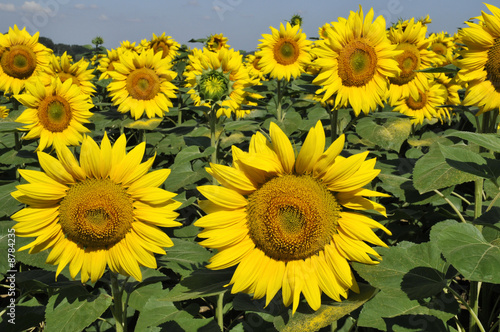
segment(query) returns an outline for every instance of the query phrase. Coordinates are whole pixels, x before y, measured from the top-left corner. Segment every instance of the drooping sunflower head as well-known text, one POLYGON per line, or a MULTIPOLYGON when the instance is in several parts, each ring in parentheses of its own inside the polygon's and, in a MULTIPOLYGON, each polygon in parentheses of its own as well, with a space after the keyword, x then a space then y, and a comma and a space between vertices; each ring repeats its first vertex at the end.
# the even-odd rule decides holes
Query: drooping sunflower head
POLYGON ((114 71, 114 64, 120 61, 119 56, 125 52, 122 48, 118 48, 116 49, 107 50, 107 55, 100 59, 99 64, 97 68, 97 70, 101 72, 99 79, 100 80, 106 79, 110 77, 109 74, 110 71, 114 71))
POLYGON ((37 150, 42 151, 46 148, 53 145, 57 148, 63 145, 79 145, 83 138, 82 133, 90 132, 83 124, 91 122, 88 120, 93 114, 89 111, 93 106, 92 101, 88 95, 82 94, 80 89, 69 80, 63 83, 59 78, 54 78, 49 86, 44 86, 39 80, 34 83, 26 83, 26 89, 25 94, 15 95, 16 99, 28 108, 16 119, 17 122, 27 124, 21 129, 29 132, 22 139, 34 139, 39 138, 39 144, 37 150))
POLYGON ((180 44, 174 40, 171 36, 166 36, 164 31, 159 37, 153 33, 153 36, 149 43, 149 47, 153 49, 155 53, 162 51, 162 58, 168 58, 169 61, 172 61, 178 53, 178 49, 180 48, 180 44))
POLYGON ((146 143, 141 143, 127 153, 125 135, 120 136, 113 146, 105 133, 100 148, 93 139, 87 136, 83 139, 79 162, 66 146, 57 150, 58 159, 42 152, 37 153, 43 171, 19 170, 20 174, 30 183, 18 185, 12 196, 28 206, 11 216, 17 223, 14 227, 18 236, 37 238, 19 250, 30 249, 30 253, 51 249, 46 262, 57 266, 56 277, 68 263, 72 279, 80 272, 82 282, 90 281, 95 282, 104 274, 107 265, 111 271, 134 277, 139 282, 142 277, 139 266, 156 268, 155 254, 166 254, 163 248, 173 246, 172 240, 158 227, 173 227, 182 225, 174 220, 178 214, 174 211, 181 204, 171 199, 176 195, 160 188, 170 172, 167 168, 148 173, 153 163, 155 156, 142 163, 146 143))
POLYGON ((493 15, 483 12, 477 23, 466 22, 469 26, 459 31, 459 38, 465 45, 459 53, 463 58, 455 61, 460 69, 456 76, 459 81, 468 83, 465 97, 463 101, 464 105, 477 105, 482 110, 476 114, 478 115, 490 110, 496 109, 500 107, 500 9, 492 5, 485 4, 493 15))
POLYGON ((394 58, 401 53, 387 40, 384 19, 381 15, 374 20, 373 8, 364 16, 362 8, 357 12, 351 12, 347 20, 343 19, 325 26, 324 32, 325 38, 320 40, 312 51, 316 56, 314 64, 320 68, 320 72, 312 83, 324 86, 316 92, 322 95, 322 102, 335 97, 335 108, 351 106, 357 116, 361 111, 367 114, 383 103, 388 85, 387 77, 393 77, 400 71, 394 58))
POLYGON ((23 27, 23 30, 19 30, 16 24, 13 28, 9 27, 9 32, 6 34, 0 34, 0 90, 17 94, 23 89, 26 82, 30 82, 37 79, 50 80, 45 72, 50 61, 51 51, 42 44, 38 42, 39 34, 38 32, 32 36, 23 27))
POLYGON ((65 52, 59 57, 52 55, 50 67, 54 75, 58 77, 64 83, 67 79, 71 79, 73 84, 78 86, 84 94, 92 95, 95 91, 95 87, 92 81, 94 78, 93 69, 89 69, 89 62, 83 58, 74 64, 66 52, 65 52))
POLYGON ((226 38, 222 33, 220 34, 213 34, 208 37, 204 44, 205 48, 209 50, 209 51, 216 52, 223 48, 229 49, 230 45, 227 44, 228 40, 227 36, 226 38))
POLYGON ((250 77, 259 79, 260 80, 265 80, 265 77, 261 70, 261 69, 259 65, 260 57, 253 54, 248 54, 245 58, 243 63, 246 68, 248 69, 249 75, 250 77))
POLYGON ((310 58, 309 52, 311 43, 307 38, 306 34, 301 31, 300 25, 292 26, 287 21, 286 28, 281 22, 279 30, 270 27, 272 34, 262 34, 263 38, 258 46, 260 50, 255 55, 261 57, 259 64, 264 74, 269 74, 271 78, 284 79, 288 81, 301 75, 304 71, 304 65, 309 62, 310 58))
POLYGON ((122 113, 126 113, 130 112, 132 117, 137 120, 145 113, 148 118, 161 117, 173 106, 171 99, 176 97, 175 92, 176 88, 171 81, 175 78, 177 74, 171 70, 172 64, 168 58, 162 58, 162 52, 155 53, 152 48, 140 54, 130 52, 119 55, 119 62, 114 62, 114 71, 108 71, 108 74, 113 80, 107 87, 114 104, 118 106, 118 111, 122 113))
POLYGON ((229 118, 233 112, 239 118, 250 111, 241 109, 242 104, 248 104, 245 98, 247 92, 243 90, 254 83, 249 76, 249 72, 242 62, 242 55, 233 49, 229 49, 223 48, 216 52, 210 51, 204 47, 203 51, 195 48, 189 56, 189 62, 184 73, 187 82, 186 86, 191 88, 188 93, 197 106, 210 106, 217 104, 220 106, 216 113, 218 117, 225 115, 229 118))
POLYGON ((294 14, 290 20, 291 21, 289 21, 292 27, 297 26, 302 26, 303 19, 302 18, 299 14, 294 14))
POLYGON ((263 135, 257 132, 251 139, 249 151, 245 152, 233 146, 233 166, 211 164, 207 171, 222 185, 197 187, 207 200, 199 203, 208 214, 194 223, 203 229, 198 236, 204 240, 199 244, 219 251, 210 260, 209 269, 222 269, 238 265, 230 282, 232 293, 241 292, 252 294, 257 299, 265 296, 268 304, 281 288, 285 306, 292 304, 294 313, 302 295, 315 311, 321 306, 321 292, 338 301, 348 296, 348 290, 359 291, 348 261, 358 261, 369 264, 377 264, 368 254, 381 258, 365 241, 378 245, 386 246, 370 229, 380 228, 390 234, 382 225, 359 213, 346 210, 375 210, 385 214, 383 206, 366 198, 387 195, 363 188, 380 172, 374 169, 375 159, 366 160, 367 152, 346 157, 339 156, 344 146, 344 136, 339 137, 325 152, 325 136, 322 125, 320 121, 309 132, 297 155, 292 144, 276 124, 271 123, 270 130, 271 143, 263 135))

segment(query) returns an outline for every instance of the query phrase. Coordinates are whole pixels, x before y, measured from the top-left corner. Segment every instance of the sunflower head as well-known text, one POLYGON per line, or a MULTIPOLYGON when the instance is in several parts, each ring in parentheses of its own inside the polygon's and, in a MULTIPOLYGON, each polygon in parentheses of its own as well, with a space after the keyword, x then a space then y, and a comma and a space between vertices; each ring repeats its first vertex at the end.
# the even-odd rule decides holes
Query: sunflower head
POLYGON ((25 29, 21 30, 14 24, 14 28, 10 28, 7 34, 0 34, 0 90, 11 91, 15 94, 19 93, 27 82, 38 78, 45 79, 48 77, 45 72, 50 60, 51 51, 38 42, 39 32, 32 36, 25 29))
POLYGON ((0 106, 0 119, 2 119, 7 118, 9 114, 9 110, 8 108, 4 106, 0 106))
POLYGON ((156 268, 155 253, 166 254, 163 248, 173 246, 172 240, 158 227, 173 227, 181 225, 174 220, 178 214, 173 211, 181 205, 172 199, 175 195, 158 187, 166 180, 170 170, 164 169, 148 173, 154 161, 153 157, 142 163, 146 143, 141 143, 127 153, 125 135, 120 136, 113 145, 105 133, 100 148, 92 138, 86 136, 82 143, 79 163, 68 148, 64 146, 57 150, 57 159, 40 151, 38 155, 42 171, 18 170, 28 183, 17 186, 17 190, 11 195, 28 206, 11 217, 18 223, 14 226, 17 236, 37 238, 19 250, 30 249, 30 253, 51 249, 46 262, 57 266, 56 277, 68 263, 72 279, 80 272, 82 282, 90 281, 95 282, 104 274, 107 265, 111 271, 134 277, 139 282, 142 277, 139 266, 156 268))
POLYGON ((213 52, 216 52, 223 48, 229 49, 230 47, 231 46, 227 44, 228 40, 229 39, 222 34, 214 34, 209 36, 205 42, 205 48, 213 52))
POLYGON ((253 294, 255 299, 265 297, 267 305, 281 288, 285 306, 293 304, 293 313, 299 305, 301 293, 313 309, 317 310, 321 304, 321 293, 325 293, 333 299, 339 301, 348 295, 348 290, 359 291, 348 262, 352 260, 370 264, 376 264, 369 255, 381 258, 365 241, 378 245, 386 246, 370 229, 380 228, 390 234, 383 226, 354 210, 376 210, 385 215, 384 206, 363 197, 389 196, 363 188, 380 172, 374 169, 375 159, 366 160, 367 152, 347 157, 339 156, 344 144, 344 135, 337 140, 324 152, 325 136, 322 124, 318 122, 309 132, 299 152, 295 152, 292 144, 280 128, 272 122, 270 126, 271 143, 260 133, 255 134, 251 139, 248 153, 233 146, 233 166, 211 164, 207 171, 222 185, 197 187, 207 200, 199 203, 208 214, 196 221, 195 225, 204 228, 200 233, 201 245, 219 250, 211 259, 208 269, 221 269, 237 266, 230 283, 232 293, 241 292, 253 294))
POLYGON ((179 47, 180 49, 180 44, 174 40, 171 36, 166 36, 164 31, 159 37, 154 34, 152 38, 149 43, 149 48, 152 48, 155 53, 162 51, 162 58, 168 58, 171 62, 178 53, 179 47))
POLYGON ((291 21, 289 21, 292 27, 297 26, 295 25, 302 26, 302 24, 303 20, 301 16, 297 14, 294 14, 290 20, 291 21))

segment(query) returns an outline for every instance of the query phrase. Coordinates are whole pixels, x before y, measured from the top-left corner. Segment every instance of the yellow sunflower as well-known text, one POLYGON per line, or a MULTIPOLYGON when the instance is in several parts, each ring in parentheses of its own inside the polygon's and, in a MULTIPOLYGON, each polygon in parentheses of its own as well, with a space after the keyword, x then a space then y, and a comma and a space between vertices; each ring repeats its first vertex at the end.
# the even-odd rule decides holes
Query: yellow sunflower
POLYGON ((454 38, 444 31, 439 33, 432 33, 429 37, 430 42, 429 49, 437 55, 437 56, 433 63, 436 66, 444 66, 453 62, 454 57, 455 45, 454 38))
POLYGON ((436 118, 442 121, 450 117, 447 109, 439 107, 446 103, 448 96, 446 86, 434 80, 430 80, 427 85, 427 89, 418 92, 418 98, 414 98, 410 96, 401 99, 397 102, 394 105, 393 111, 402 113, 411 117, 413 124, 422 124, 425 119, 430 120, 436 118))
POLYGON ((323 86, 316 92, 323 95, 322 101, 326 101, 333 96, 335 100, 335 109, 351 106, 356 116, 362 112, 366 114, 376 109, 378 104, 382 106, 388 86, 387 77, 393 77, 400 71, 394 58, 402 52, 395 50, 395 46, 391 45, 386 36, 386 23, 383 17, 379 16, 374 20, 374 12, 371 8, 365 18, 361 6, 358 12, 351 12, 347 20, 342 18, 337 22, 332 22, 330 26, 325 26, 326 39, 321 39, 313 51, 317 55, 314 64, 322 69, 312 83, 323 86))
POLYGON ((208 37, 204 45, 209 51, 216 52, 223 48, 230 49, 230 45, 226 43, 228 42, 228 38, 226 37, 222 34, 213 34, 208 37))
POLYGON ((428 81, 432 79, 432 73, 417 72, 420 70, 431 67, 432 63, 437 61, 438 58, 436 54, 428 49, 430 41, 425 38, 427 30, 427 26, 419 21, 416 22, 412 19, 389 29, 388 36, 392 44, 397 46, 397 49, 403 52, 395 58, 401 71, 397 76, 389 78, 390 83, 389 98, 389 102, 393 105, 401 99, 410 96, 415 99, 419 99, 419 91, 424 91, 428 89, 428 81))
POLYGON ((248 69, 249 76, 253 78, 256 78, 260 80, 266 80, 265 75, 263 74, 259 65, 259 62, 261 58, 252 54, 248 54, 245 58, 244 63, 243 61, 244 66, 248 69))
POLYGON ((7 118, 9 114, 9 110, 8 108, 4 106, 0 106, 0 119, 2 119, 7 118))
POLYGON ((245 98, 248 94, 243 88, 253 85, 253 81, 249 76, 248 69, 242 63, 242 55, 233 49, 223 48, 216 52, 210 51, 204 47, 203 51, 195 48, 189 56, 189 61, 184 74, 186 77, 186 86, 191 88, 188 93, 196 106, 206 106, 211 107, 215 102, 221 106, 217 111, 217 117, 224 115, 229 118, 233 112, 238 119, 251 111, 249 110, 243 110, 241 105, 248 104, 245 98))
POLYGON ((299 77, 304 71, 304 65, 310 61, 310 49, 311 41, 307 40, 306 34, 302 32, 299 24, 292 27, 287 21, 286 28, 280 23, 280 30, 270 27, 272 34, 262 34, 264 39, 258 40, 262 43, 258 45, 259 50, 255 55, 260 57, 259 66, 264 74, 269 74, 271 78, 276 78, 280 80, 284 78, 288 81, 292 78, 299 77))
POLYGON ((377 228, 391 234, 386 228, 368 217, 352 210, 375 210, 385 215, 385 207, 364 197, 389 196, 382 193, 362 188, 377 176, 379 170, 374 169, 375 159, 366 160, 368 151, 345 158, 339 155, 344 145, 344 134, 325 151, 325 133, 320 121, 309 132, 297 156, 289 139, 275 123, 270 123, 271 144, 260 132, 252 136, 248 153, 232 146, 233 166, 211 164, 207 170, 222 186, 209 185, 197 187, 206 200, 199 203, 208 214, 195 222, 196 226, 204 228, 200 233, 201 245, 218 250, 207 267, 216 270, 238 265, 229 284, 233 285, 231 293, 242 292, 252 294, 256 300, 265 296, 267 305, 281 288, 285 306, 293 305, 293 313, 298 307, 301 292, 312 309, 316 310, 321 306, 321 292, 338 302, 342 297, 347 298, 349 289, 358 292, 358 286, 348 262, 356 261, 368 264, 378 264, 371 256, 382 259, 365 241, 377 245, 386 246, 371 230, 377 228))
POLYGON ((62 56, 58 57, 52 55, 51 63, 50 67, 53 73, 53 75, 59 77, 62 82, 64 82, 71 77, 72 83, 77 85, 81 90, 83 94, 92 95, 95 91, 95 87, 92 81, 94 77, 93 73, 93 69, 89 69, 89 62, 83 58, 73 64, 66 52, 64 52, 62 56))
POLYGON ((162 52, 155 53, 152 48, 140 54, 133 52, 122 53, 119 58, 119 62, 114 63, 114 71, 108 71, 108 75, 113 79, 107 87, 114 105, 118 105, 118 111, 122 113, 130 112, 132 117, 137 120, 145 113, 148 118, 152 118, 156 116, 161 117, 173 106, 170 98, 176 98, 175 92, 177 88, 171 82, 177 75, 174 71, 170 70, 172 65, 168 58, 162 58, 162 52))
POLYGON ((163 169, 148 173, 154 161, 155 156, 141 163, 145 150, 145 143, 140 143, 127 154, 125 134, 121 136, 112 147, 106 133, 99 147, 88 135, 83 139, 79 162, 65 145, 57 153, 57 159, 43 152, 37 153, 43 172, 28 170, 19 170, 20 174, 30 183, 18 185, 12 196, 28 206, 13 215, 12 219, 18 222, 14 227, 18 236, 37 238, 19 250, 30 249, 30 253, 35 253, 51 248, 46 262, 57 266, 56 277, 68 263, 69 270, 73 279, 81 271, 81 281, 86 282, 89 278, 95 283, 103 274, 107 264, 111 271, 134 277, 138 282, 142 278, 139 266, 156 268, 155 253, 165 254, 164 247, 174 246, 169 237, 157 227, 173 227, 182 225, 174 220, 178 214, 173 211, 182 204, 171 199, 176 195, 160 188, 171 171, 163 169))
POLYGON ((478 115, 491 110, 500 108, 500 9, 492 5, 485 4, 493 15, 482 12, 482 17, 478 23, 465 22, 469 27, 463 29, 459 31, 459 37, 466 47, 460 52, 462 59, 457 60, 457 66, 461 68, 457 75, 457 79, 468 84, 463 104, 468 106, 475 105, 481 108, 478 115))
POLYGON ((82 124, 91 122, 88 120, 93 114, 89 111, 93 106, 89 96, 81 93, 80 89, 69 80, 63 83, 59 78, 54 78, 49 86, 44 86, 39 80, 33 83, 26 83, 25 88, 26 93, 14 96, 18 101, 28 108, 16 119, 16 122, 27 124, 23 128, 23 130, 29 131, 22 139, 32 139, 39 138, 38 151, 43 151, 46 147, 64 145, 79 145, 83 138, 82 134, 90 131, 82 124))
POLYGON ((30 82, 38 78, 46 81, 50 81, 50 76, 45 73, 45 69, 49 65, 51 52, 47 47, 38 42, 39 32, 31 36, 24 27, 23 30, 19 30, 16 24, 13 29, 10 26, 7 34, 0 34, 0 89, 15 94, 20 93, 26 82, 30 82))
POLYGON ((109 73, 110 71, 114 71, 114 64, 119 62, 120 61, 119 56, 125 52, 123 48, 119 48, 115 49, 107 50, 107 55, 103 57, 99 60, 99 64, 97 68, 97 70, 101 72, 101 74, 99 78, 99 80, 110 78, 109 73))
POLYGON ((158 36, 153 33, 153 37, 149 43, 149 48, 152 48, 156 53, 162 50, 162 58, 166 58, 170 61, 172 61, 178 53, 179 47, 180 49, 180 44, 174 40, 171 36, 166 36, 164 31, 162 35, 158 36))

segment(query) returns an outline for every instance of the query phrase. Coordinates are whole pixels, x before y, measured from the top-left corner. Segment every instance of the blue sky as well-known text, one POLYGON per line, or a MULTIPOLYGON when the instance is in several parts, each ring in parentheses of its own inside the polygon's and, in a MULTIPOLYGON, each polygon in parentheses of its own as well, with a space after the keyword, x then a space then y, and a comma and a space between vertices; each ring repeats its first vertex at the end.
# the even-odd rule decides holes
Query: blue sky
MULTIPOLYGON (((150 39, 153 33, 159 35, 164 32, 182 44, 186 44, 190 38, 203 38, 211 34, 222 33, 229 38, 229 43, 234 49, 250 51, 254 50, 265 33, 270 33, 270 26, 279 27, 279 23, 290 19, 293 14, 299 14, 304 18, 303 31, 310 37, 316 37, 320 26, 328 22, 337 21, 338 17, 347 17, 350 11, 356 11, 361 4, 366 12, 372 7, 377 15, 384 15, 388 24, 402 18, 420 17, 429 14, 432 20, 428 32, 448 31, 453 34, 459 27, 465 27, 463 22, 488 10, 481 0, 386 0, 349 2, 345 1, 323 0, 300 1, 296 0, 279 1, 273 0, 187 0, 144 0, 140 1, 120 0, 89 1, 79 0, 43 0, 39 1, 9 0, 0 0, 0 32, 5 33, 11 25, 17 24, 20 28, 25 26, 30 34, 39 31, 41 36, 50 37, 55 43, 76 44, 90 44, 92 39, 99 35, 103 37, 105 48, 117 48, 123 40, 140 43, 141 39, 150 39)), ((192 47, 200 47, 202 44, 187 44, 192 47)), ((498 0, 489 3, 499 6, 498 0)))

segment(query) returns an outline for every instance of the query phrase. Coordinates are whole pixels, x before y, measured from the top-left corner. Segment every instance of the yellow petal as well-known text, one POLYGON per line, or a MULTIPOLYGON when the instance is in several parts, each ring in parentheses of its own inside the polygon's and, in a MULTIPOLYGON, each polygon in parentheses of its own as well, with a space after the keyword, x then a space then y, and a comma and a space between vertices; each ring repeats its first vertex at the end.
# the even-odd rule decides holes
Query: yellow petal
POLYGON ((294 151, 292 145, 290 141, 283 131, 273 122, 271 122, 270 127, 270 134, 272 142, 273 148, 278 157, 282 164, 285 173, 292 173, 295 161, 295 156, 294 151))
POLYGON ((198 191, 206 198, 212 202, 222 207, 232 209, 236 209, 241 208, 247 206, 248 203, 245 197, 233 190, 219 186, 210 185, 206 185, 197 187, 198 191))

